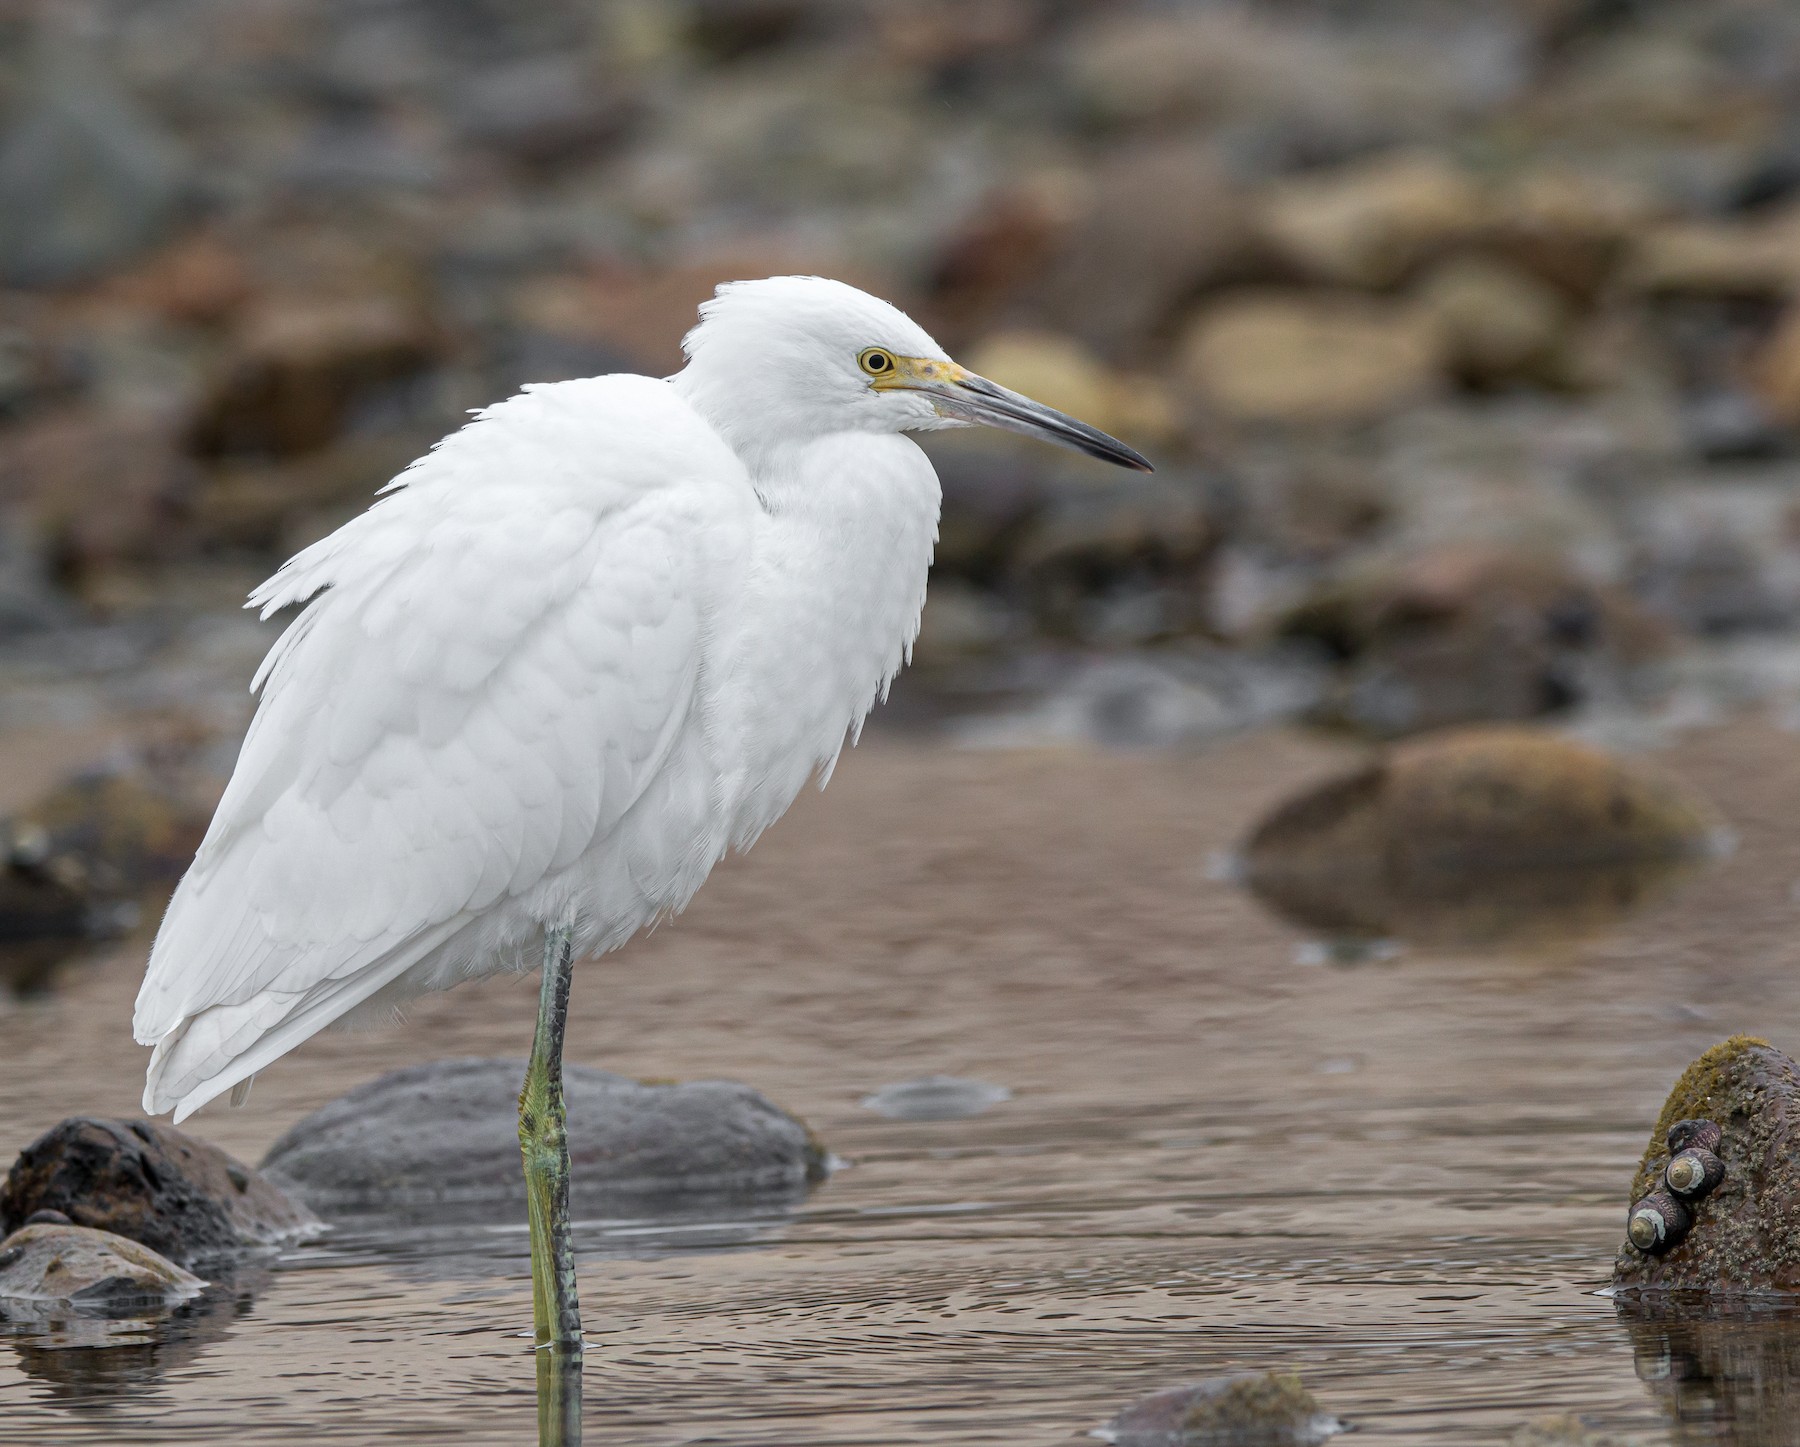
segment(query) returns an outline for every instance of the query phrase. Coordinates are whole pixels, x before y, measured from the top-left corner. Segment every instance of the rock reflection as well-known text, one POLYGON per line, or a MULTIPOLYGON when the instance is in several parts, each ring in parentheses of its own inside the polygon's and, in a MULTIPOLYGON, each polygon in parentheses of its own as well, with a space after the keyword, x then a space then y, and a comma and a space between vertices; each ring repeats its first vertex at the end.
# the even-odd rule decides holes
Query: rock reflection
POLYGON ((62 1305, 8 1302, 0 1314, 0 1341, 11 1347, 24 1373, 47 1386, 49 1401, 76 1408, 99 1408, 140 1403, 146 1389, 193 1365, 206 1348, 230 1335, 237 1321, 250 1312, 256 1295, 266 1286, 271 1273, 264 1263, 244 1264, 198 1297, 168 1311, 136 1316, 91 1314, 62 1305))
MULTIPOLYGON (((528 1273, 529 1240, 524 1202, 487 1201, 423 1205, 388 1211, 330 1215, 331 1232, 290 1257, 290 1267, 336 1264, 351 1258, 371 1259, 401 1278, 420 1281, 475 1280, 528 1273)), ((797 1190, 790 1199, 771 1202, 765 1195, 749 1200, 734 1195, 662 1197, 639 1194, 587 1200, 574 1226, 577 1250, 583 1261, 594 1256, 644 1258, 749 1247, 787 1224, 806 1193, 797 1190)))
POLYGON ((1800 1418, 1800 1304, 1745 1305, 1727 1314, 1706 1311, 1702 1304, 1673 1296, 1664 1300, 1619 1302, 1619 1317, 1633 1343, 1635 1371, 1670 1420, 1674 1444, 1728 1444, 1732 1447, 1790 1447, 1800 1418))
POLYGON ((1695 860, 1664 859, 1599 866, 1479 871, 1447 870, 1392 874, 1378 868, 1312 873, 1247 872, 1246 882, 1253 895, 1280 917, 1330 941, 1335 957, 1359 941, 1403 940, 1417 945, 1461 949, 1548 944, 1597 936, 1643 906, 1665 896, 1705 867, 1695 860))

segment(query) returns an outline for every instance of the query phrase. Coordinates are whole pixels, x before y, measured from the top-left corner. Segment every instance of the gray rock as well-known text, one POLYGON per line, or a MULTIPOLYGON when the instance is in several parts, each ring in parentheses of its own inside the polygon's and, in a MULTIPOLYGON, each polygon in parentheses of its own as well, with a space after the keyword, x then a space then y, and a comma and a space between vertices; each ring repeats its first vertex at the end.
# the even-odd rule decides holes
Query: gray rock
POLYGON ((866 1108, 894 1119, 917 1121, 958 1119, 978 1115, 1011 1098, 1011 1091, 1005 1087, 978 1080, 944 1075, 931 1075, 886 1086, 864 1098, 861 1103, 866 1108))
POLYGON ((1226 1376, 1157 1392, 1125 1408, 1093 1435, 1118 1447, 1314 1447, 1349 1429, 1338 1419, 1324 1412, 1296 1374, 1272 1372, 1226 1376))
MULTIPOLYGON (((524 1197, 517 1131, 517 1098, 526 1067, 523 1060, 470 1058, 440 1061, 390 1072, 348 1093, 299 1122, 274 1143, 260 1169, 318 1209, 352 1213, 371 1209, 511 1203, 524 1197)), ((678 1207, 715 1199, 791 1199, 826 1174, 826 1153, 803 1124, 745 1085, 723 1080, 652 1086, 596 1069, 570 1065, 564 1072, 576 1212, 593 1212, 603 1203, 627 1203, 636 1208, 678 1207)))
POLYGON ((198 1295, 207 1283, 145 1246, 109 1232, 69 1225, 41 1224, 23 1228, 0 1242, 0 1309, 59 1305, 103 1315, 172 1306, 198 1295))
POLYGON ((180 200, 185 179, 173 146, 97 68, 57 45, 45 44, 40 59, 42 86, 0 139, 0 280, 16 285, 55 285, 93 275, 145 249, 162 235, 180 200))

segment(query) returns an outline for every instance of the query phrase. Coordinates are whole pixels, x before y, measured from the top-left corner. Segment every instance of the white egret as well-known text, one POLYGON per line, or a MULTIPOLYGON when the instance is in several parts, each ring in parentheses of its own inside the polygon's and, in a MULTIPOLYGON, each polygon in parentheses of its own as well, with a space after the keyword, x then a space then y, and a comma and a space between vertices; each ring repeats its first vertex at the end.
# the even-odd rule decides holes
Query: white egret
POLYGON ((525 969, 525 950, 542 936, 540 1014, 521 1103, 538 1343, 579 1349, 560 1062, 573 958, 612 949, 686 903, 727 849, 747 847, 839 753, 900 667, 918 627, 941 501, 936 475, 904 431, 983 423, 1038 436, 1147 472, 1146 460, 1106 434, 963 370, 900 310, 841 283, 806 276, 721 286, 683 343, 687 366, 669 379, 619 374, 533 387, 484 411, 393 480, 366 512, 293 558, 250 596, 263 615, 305 602, 255 676, 261 702, 210 828, 159 929, 135 1010, 136 1039, 152 1047, 143 1108, 182 1119, 331 1024, 488 974, 525 969))

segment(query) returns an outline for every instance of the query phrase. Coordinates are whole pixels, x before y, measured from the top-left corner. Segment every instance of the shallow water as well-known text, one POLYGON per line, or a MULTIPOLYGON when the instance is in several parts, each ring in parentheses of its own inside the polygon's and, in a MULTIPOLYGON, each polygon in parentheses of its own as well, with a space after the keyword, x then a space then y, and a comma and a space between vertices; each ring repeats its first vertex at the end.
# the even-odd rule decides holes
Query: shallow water
MULTIPOLYGON (((1646 1443, 1800 1443, 1800 1326, 1774 1310, 1726 1321, 1627 1321, 1600 1295, 1624 1221, 1624 1188, 1667 1087, 1693 1054, 1739 1028, 1799 1046, 1800 740, 1749 722, 1696 735, 1661 757, 1719 803, 1742 842, 1732 859, 1585 939, 1477 954, 1418 948, 1344 967, 1265 914, 1211 864, 1272 800, 1351 757, 1347 749, 1270 732, 1195 755, 949 751, 878 739, 844 760, 835 783, 714 879, 684 919, 577 977, 570 1058, 646 1077, 734 1076, 804 1115, 848 1166, 793 1212, 687 1222, 587 1222, 579 1235, 589 1337, 583 1416, 588 1443, 837 1444, 996 1443, 1067 1447, 1136 1395, 1227 1369, 1298 1368, 1327 1408, 1360 1424, 1358 1443, 1502 1443, 1533 1415, 1573 1411, 1646 1443), (883 1085, 938 1073, 991 1081, 1013 1095, 970 1119, 889 1120, 861 1104, 883 1085)), ((524 1221, 452 1232, 344 1230, 256 1263, 160 1328, 14 1326, 0 1336, 0 1442, 529 1442, 537 1430, 524 1221)), ((143 1058, 126 1030, 143 941, 73 973, 59 994, 0 1014, 0 1151, 11 1152, 65 1113, 133 1114, 143 1058)), ((264 1076, 244 1110, 210 1109, 188 1124, 251 1161, 298 1115, 385 1068, 441 1055, 524 1052, 537 992, 526 979, 495 981, 428 1001, 402 1029, 316 1040, 264 1076)))

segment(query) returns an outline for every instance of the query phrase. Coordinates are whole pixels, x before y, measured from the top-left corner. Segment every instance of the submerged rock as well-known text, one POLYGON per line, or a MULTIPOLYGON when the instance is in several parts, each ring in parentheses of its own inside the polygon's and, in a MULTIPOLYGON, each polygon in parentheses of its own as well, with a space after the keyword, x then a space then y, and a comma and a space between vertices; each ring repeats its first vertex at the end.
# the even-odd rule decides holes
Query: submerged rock
POLYGON ((43 1224, 24 1227, 0 1241, 0 1313, 17 1306, 63 1305, 101 1315, 173 1305, 197 1295, 207 1284, 172 1261, 137 1242, 106 1231, 68 1225, 43 1224))
POLYGON ((1705 801, 1662 772, 1556 737, 1522 729, 1496 728, 1449 732, 1397 746, 1374 764, 1317 785, 1280 805, 1257 826, 1242 850, 1244 881, 1263 902, 1294 922, 1329 933, 1459 943, 1574 932, 1615 917, 1683 867, 1718 850, 1720 819, 1705 801))
POLYGON ((118 1234, 184 1264, 249 1247, 269 1245, 317 1229, 319 1223, 309 1210, 216 1146, 160 1122, 75 1117, 61 1122, 22 1151, 0 1189, 0 1229, 14 1229, 43 1211, 57 1211, 75 1224, 118 1234))
POLYGON ((1155 1393, 1124 1409, 1093 1435, 1118 1447, 1312 1447, 1350 1429, 1343 1422, 1323 1411, 1295 1373, 1270 1373, 1227 1376, 1155 1393))
POLYGON ((1559 1415, 1536 1419, 1518 1429, 1509 1440, 1509 1447, 1628 1447, 1626 1439, 1613 1434, 1593 1431, 1579 1416, 1559 1415))
POLYGON ((860 1103, 866 1108, 894 1119, 915 1121, 961 1119, 980 1114, 1011 1098, 1011 1091, 1005 1087, 978 1080, 944 1075, 931 1075, 886 1086, 865 1097, 860 1103))
POLYGON ((1722 1128, 1714 1149, 1725 1169, 1717 1188, 1690 1203, 1692 1226, 1673 1246, 1650 1255, 1625 1241, 1614 1259, 1613 1286, 1623 1292, 1702 1291, 1729 1294, 1800 1290, 1800 1067, 1764 1041, 1739 1034, 1711 1048, 1688 1067, 1667 1099, 1631 1187, 1630 1200, 1636 1206, 1662 1185, 1669 1161, 1687 1144, 1678 1133, 1671 1148, 1670 1131, 1679 1121, 1710 1120, 1722 1128))
MULTIPOLYGON (((473 1058, 440 1061, 390 1072, 349 1092, 296 1124, 273 1145, 261 1165, 269 1177, 318 1208, 344 1210, 514 1201, 524 1196, 517 1131, 517 1099, 527 1063, 522 1060, 473 1058)), ((587 1067, 571 1066, 564 1071, 574 1199, 578 1211, 606 1199, 676 1203, 687 1198, 794 1197, 826 1174, 826 1153, 803 1123, 746 1086, 723 1080, 651 1085, 587 1067)))

